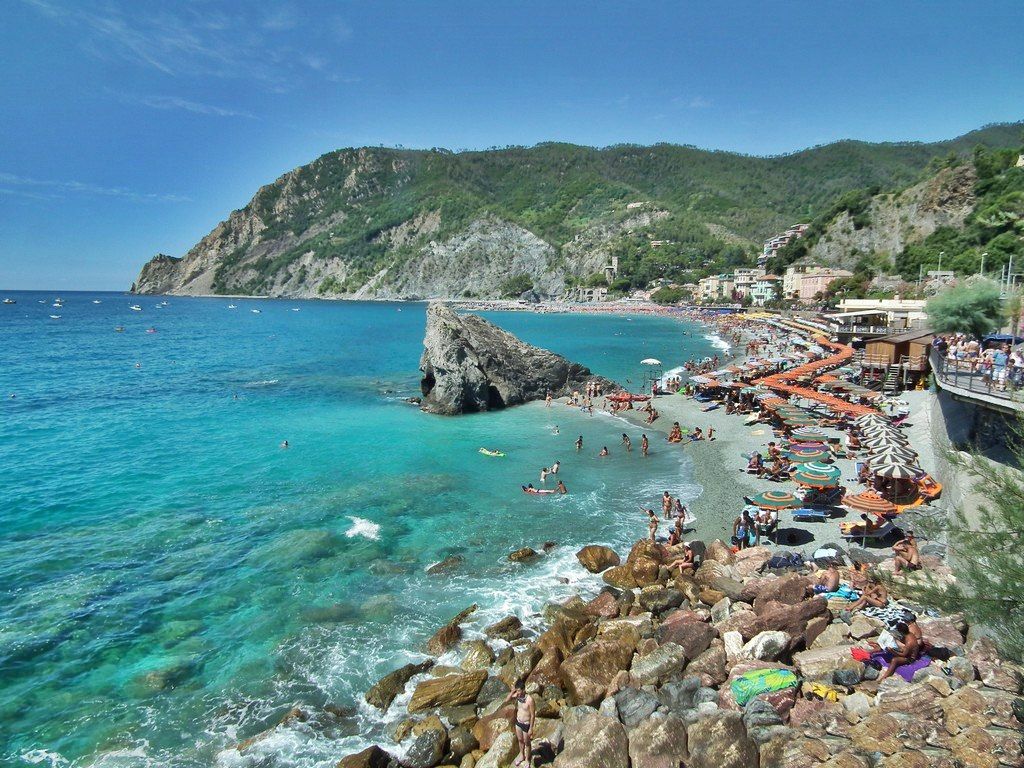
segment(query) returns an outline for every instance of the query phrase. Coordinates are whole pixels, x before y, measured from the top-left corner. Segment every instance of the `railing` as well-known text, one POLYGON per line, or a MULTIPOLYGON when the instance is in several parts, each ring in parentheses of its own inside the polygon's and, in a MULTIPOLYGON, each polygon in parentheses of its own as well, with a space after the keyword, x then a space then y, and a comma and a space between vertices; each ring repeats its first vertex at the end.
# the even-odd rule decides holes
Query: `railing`
POLYGON ((893 331, 886 325, 866 325, 846 324, 848 325, 833 326, 834 333, 839 334, 856 334, 888 335, 893 331))
POLYGON ((1024 369, 1006 366, 1003 382, 997 381, 992 373, 986 375, 970 361, 950 361, 933 348, 930 358, 933 373, 940 388, 947 388, 955 394, 970 393, 979 395, 982 400, 996 399, 1003 402, 1006 406, 1018 409, 1024 407, 1024 369))

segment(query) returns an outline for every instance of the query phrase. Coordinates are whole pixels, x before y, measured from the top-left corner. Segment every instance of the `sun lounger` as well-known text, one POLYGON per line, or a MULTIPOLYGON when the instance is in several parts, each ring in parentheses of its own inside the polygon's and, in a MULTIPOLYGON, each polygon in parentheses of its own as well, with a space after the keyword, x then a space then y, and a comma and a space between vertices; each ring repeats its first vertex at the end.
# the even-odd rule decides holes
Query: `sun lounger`
POLYGON ((870 531, 855 528, 846 533, 841 530, 841 538, 849 540, 860 540, 862 547, 866 545, 867 540, 883 540, 897 530, 895 525, 891 522, 887 522, 878 528, 870 531))
POLYGON ((827 521, 829 518, 827 511, 823 509, 800 508, 793 510, 792 515, 794 520, 805 521, 827 521))

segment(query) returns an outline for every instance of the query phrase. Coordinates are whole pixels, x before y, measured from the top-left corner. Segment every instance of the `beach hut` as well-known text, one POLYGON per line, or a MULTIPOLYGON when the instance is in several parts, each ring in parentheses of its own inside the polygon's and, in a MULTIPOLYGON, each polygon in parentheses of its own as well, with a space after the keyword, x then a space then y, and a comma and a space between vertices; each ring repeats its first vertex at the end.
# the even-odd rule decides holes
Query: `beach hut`
POLYGON ((865 356, 875 363, 893 364, 898 363, 905 359, 911 365, 910 370, 922 370, 935 335, 930 329, 916 329, 907 332, 878 338, 868 341, 865 346, 865 356))

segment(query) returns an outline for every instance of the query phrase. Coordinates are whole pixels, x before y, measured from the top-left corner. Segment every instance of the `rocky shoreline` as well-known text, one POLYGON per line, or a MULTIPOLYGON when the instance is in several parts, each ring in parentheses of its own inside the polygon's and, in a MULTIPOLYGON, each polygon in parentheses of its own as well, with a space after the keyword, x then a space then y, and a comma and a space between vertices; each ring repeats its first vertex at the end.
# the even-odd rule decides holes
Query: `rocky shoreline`
MULTIPOLYGON (((666 567, 673 550, 641 539, 623 560, 608 547, 587 546, 577 554, 582 568, 601 575, 607 586, 589 602, 577 597, 544 610, 545 630, 531 634, 514 615, 484 628, 482 638, 465 640, 463 626, 472 621, 475 605, 458 614, 426 643, 428 655, 460 658, 458 666, 443 666, 432 659, 400 668, 378 681, 366 694, 367 704, 385 712, 409 689, 407 715, 389 733, 394 743, 377 745, 341 759, 338 768, 504 768, 516 755, 511 706, 503 703, 513 681, 524 678, 537 703, 534 764, 570 768, 731 768, 829 765, 843 768, 994 767, 1023 765, 1020 728, 1024 717, 1020 666, 1000 658, 992 639, 954 616, 945 618, 914 604, 925 639, 942 652, 908 682, 897 675, 878 683, 878 671, 853 658, 851 649, 880 634, 882 623, 850 611, 848 601, 808 596, 807 570, 773 571, 768 568, 771 552, 762 546, 734 553, 718 540, 712 543, 694 575, 676 576, 666 567), (793 674, 796 684, 752 696, 741 706, 733 682, 755 670, 780 670, 793 674)), ((944 566, 932 561, 930 567, 942 577, 944 566)), ((890 589, 899 598, 899 580, 890 589)), ((891 571, 891 561, 876 566, 891 571)))

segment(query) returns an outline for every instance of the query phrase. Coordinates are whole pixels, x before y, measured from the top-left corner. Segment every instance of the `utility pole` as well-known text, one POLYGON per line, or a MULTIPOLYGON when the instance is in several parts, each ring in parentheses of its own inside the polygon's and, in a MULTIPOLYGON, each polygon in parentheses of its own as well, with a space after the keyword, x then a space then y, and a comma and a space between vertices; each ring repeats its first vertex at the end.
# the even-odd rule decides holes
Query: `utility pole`
POLYGON ((919 277, 917 283, 917 288, 920 293, 923 271, 923 264, 919 264, 919 277))
POLYGON ((984 266, 985 268, 985 260, 987 256, 987 252, 983 252, 981 259, 981 265, 979 273, 979 276, 984 276, 985 271, 984 266))
POLYGON ((942 269, 942 259, 944 255, 944 251, 940 251, 940 253, 938 259, 938 269, 937 271, 941 273, 942 269))

